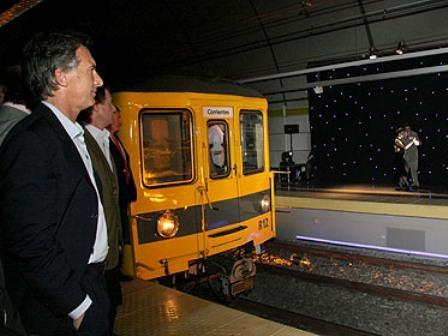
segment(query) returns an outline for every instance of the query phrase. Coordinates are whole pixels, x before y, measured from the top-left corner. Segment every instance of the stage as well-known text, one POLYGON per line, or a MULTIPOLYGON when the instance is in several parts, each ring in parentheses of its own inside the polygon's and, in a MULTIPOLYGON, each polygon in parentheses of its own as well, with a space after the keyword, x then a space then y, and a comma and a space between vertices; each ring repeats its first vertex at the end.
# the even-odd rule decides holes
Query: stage
MULTIPOLYGON (((292 185, 288 187, 277 187, 276 192, 278 206, 296 206, 297 202, 293 199, 299 198, 304 203, 317 203, 319 208, 325 208, 334 201, 350 201, 348 210, 365 209, 361 212, 371 212, 378 213, 374 210, 379 208, 380 213, 393 215, 397 214, 397 209, 401 209, 400 214, 414 215, 432 218, 448 218, 448 211, 442 209, 440 206, 448 205, 448 190, 437 186, 431 187, 423 187, 413 191, 401 190, 391 185, 346 184, 336 184, 328 185, 312 183, 297 185, 292 185), (361 203, 353 208, 353 202, 361 203), (414 205, 412 208, 404 205, 414 205), (429 206, 426 209, 420 206, 429 206), (322 202, 319 200, 327 200, 322 202), (417 208, 413 207, 419 205, 417 208), (380 203, 380 205, 374 203, 380 203)), ((301 203, 301 208, 305 205, 301 203)))
POLYGON ((394 186, 382 186, 355 184, 336 185, 326 186, 314 184, 285 187, 276 189, 277 226, 278 238, 282 240, 293 240, 300 236, 312 239, 319 239, 386 248, 397 249, 407 252, 412 251, 437 255, 448 255, 448 247, 446 243, 448 239, 448 194, 440 188, 423 188, 412 192, 401 190, 396 190, 394 186))

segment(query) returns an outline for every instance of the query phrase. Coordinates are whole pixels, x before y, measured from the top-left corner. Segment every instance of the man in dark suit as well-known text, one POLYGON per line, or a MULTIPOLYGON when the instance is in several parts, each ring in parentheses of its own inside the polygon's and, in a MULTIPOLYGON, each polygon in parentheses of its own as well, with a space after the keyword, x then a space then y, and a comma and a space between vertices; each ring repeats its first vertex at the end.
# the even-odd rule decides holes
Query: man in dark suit
MULTIPOLYGON (((3 75, 5 79, 4 82, 8 88, 5 94, 5 100, 4 104, 0 106, 0 145, 8 133, 13 127, 18 122, 26 116, 31 113, 25 105, 23 92, 21 82, 22 84, 20 66, 16 65, 7 66, 3 75)), ((5 287, 5 280, 2 263, 0 259, 0 316, 5 317, 0 320, 0 335, 26 335, 21 323, 20 318, 12 305, 5 287)))
POLYGON ((108 128, 110 135, 110 146, 112 157, 117 168, 117 173, 119 185, 119 199, 120 213, 122 225, 123 239, 124 244, 130 244, 129 213, 129 204, 137 199, 135 183, 130 165, 129 155, 117 134, 120 130, 121 126, 121 117, 120 110, 117 106, 112 117, 112 122, 108 128))
POLYGON ((418 162, 419 156, 418 151, 418 147, 422 144, 417 132, 413 131, 409 125, 406 125, 404 129, 407 136, 403 140, 403 142, 405 149, 403 157, 411 175, 412 183, 411 189, 415 188, 419 188, 420 186, 418 178, 418 162))
POLYGON ((96 91, 95 104, 91 107, 81 112, 78 119, 83 122, 86 130, 85 135, 86 145, 92 159, 93 167, 99 178, 102 186, 100 195, 104 209, 108 234, 108 241, 109 249, 105 264, 105 275, 108 294, 111 305, 109 316, 110 330, 110 335, 113 335, 113 330, 117 307, 122 303, 122 294, 120 282, 120 272, 119 257, 123 242, 121 226, 119 203, 119 189, 117 175, 117 169, 111 156, 109 141, 109 132, 106 128, 112 121, 112 116, 116 109, 112 102, 112 98, 109 89, 103 86, 96 91))
POLYGON ((107 250, 107 228, 90 158, 85 146, 83 128, 75 121, 80 111, 94 104, 95 91, 103 82, 96 70, 96 64, 87 46, 89 42, 82 36, 64 33, 52 32, 36 34, 24 48, 24 72, 31 94, 40 102, 31 115, 17 124, 7 136, 0 150, 0 212, 2 255, 6 279, 6 287, 28 333, 34 335, 80 335, 101 336, 107 334, 109 302, 105 288, 103 271, 107 250))

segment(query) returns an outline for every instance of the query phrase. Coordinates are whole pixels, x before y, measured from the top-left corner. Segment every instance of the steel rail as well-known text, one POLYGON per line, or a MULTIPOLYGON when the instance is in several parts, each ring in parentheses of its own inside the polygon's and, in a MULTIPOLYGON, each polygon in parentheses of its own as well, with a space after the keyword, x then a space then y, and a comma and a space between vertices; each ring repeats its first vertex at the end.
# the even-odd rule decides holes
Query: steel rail
POLYGON ((392 300, 397 299, 404 302, 417 303, 437 306, 445 308, 448 308, 448 299, 444 297, 424 294, 400 289, 375 285, 333 277, 314 274, 279 266, 257 263, 257 271, 262 271, 283 276, 291 277, 295 277, 308 282, 323 284, 343 288, 381 297, 392 300))
POLYGON ((268 250, 273 248, 276 249, 285 249, 294 253, 304 253, 321 257, 343 260, 347 260, 353 262, 361 262, 369 265, 387 267, 403 270, 410 270, 431 273, 448 274, 448 267, 443 266, 431 265, 407 261, 397 260, 371 256, 357 254, 346 252, 330 250, 322 248, 305 246, 293 245, 280 242, 269 242, 266 246, 268 250))

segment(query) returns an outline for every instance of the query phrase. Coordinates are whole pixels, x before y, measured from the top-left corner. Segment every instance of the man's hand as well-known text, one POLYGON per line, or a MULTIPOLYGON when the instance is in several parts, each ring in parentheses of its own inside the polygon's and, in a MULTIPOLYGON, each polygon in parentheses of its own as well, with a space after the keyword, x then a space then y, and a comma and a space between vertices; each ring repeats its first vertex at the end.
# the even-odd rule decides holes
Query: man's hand
POLYGON ((77 319, 73 320, 73 325, 77 331, 80 327, 84 318, 85 314, 83 314, 77 319))

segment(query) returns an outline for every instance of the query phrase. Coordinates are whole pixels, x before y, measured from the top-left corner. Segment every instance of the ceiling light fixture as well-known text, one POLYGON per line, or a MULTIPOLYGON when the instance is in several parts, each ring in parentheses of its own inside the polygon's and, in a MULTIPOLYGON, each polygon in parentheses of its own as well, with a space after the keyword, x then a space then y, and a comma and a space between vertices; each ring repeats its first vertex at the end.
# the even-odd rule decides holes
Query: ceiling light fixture
POLYGON ((378 55, 378 51, 375 47, 371 47, 369 50, 369 59, 377 59, 378 55))
POLYGON ((397 53, 395 54, 401 55, 405 53, 406 51, 407 53, 407 47, 405 42, 404 41, 400 41, 398 44, 398 45, 395 51, 397 53))
POLYGON ((313 90, 315 93, 315 94, 319 95, 323 93, 323 87, 321 86, 315 86, 313 89, 313 90))

